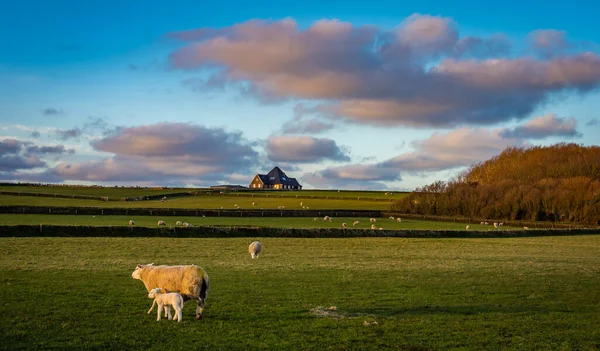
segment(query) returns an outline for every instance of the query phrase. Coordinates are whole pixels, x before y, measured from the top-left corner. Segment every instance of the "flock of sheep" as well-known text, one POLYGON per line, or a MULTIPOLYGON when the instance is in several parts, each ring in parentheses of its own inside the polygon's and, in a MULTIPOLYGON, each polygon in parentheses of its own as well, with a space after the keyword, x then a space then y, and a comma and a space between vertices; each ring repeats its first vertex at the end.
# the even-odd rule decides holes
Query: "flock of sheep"
MULTIPOLYGON (((162 266, 156 266, 152 263, 144 265, 138 264, 132 274, 132 278, 142 281, 148 293, 147 297, 153 299, 152 307, 146 312, 150 314, 156 305, 158 307, 157 314, 157 321, 161 321, 161 316, 164 309, 164 316, 171 320, 182 321, 182 312, 184 301, 193 300, 197 302, 196 315, 196 319, 201 319, 203 311, 205 307, 207 295, 210 288, 210 281, 209 277, 202 267, 194 265, 162 266), (175 311, 175 318, 171 313, 171 306, 175 311)), ((250 244, 248 249, 252 259, 257 258, 262 250, 262 245, 259 241, 255 241, 250 244)))

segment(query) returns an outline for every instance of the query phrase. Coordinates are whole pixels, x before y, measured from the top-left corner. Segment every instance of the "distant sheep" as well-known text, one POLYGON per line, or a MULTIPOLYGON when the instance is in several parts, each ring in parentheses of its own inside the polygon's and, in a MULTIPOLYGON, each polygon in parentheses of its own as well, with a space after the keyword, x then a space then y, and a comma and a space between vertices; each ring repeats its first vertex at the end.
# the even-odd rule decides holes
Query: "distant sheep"
POLYGON ((353 224, 353 226, 356 226, 360 224, 360 222, 358 221, 354 221, 353 224))
POLYGON ((148 292, 157 287, 161 287, 168 292, 177 292, 181 294, 184 302, 188 300, 197 300, 196 319, 202 318, 202 313, 204 309, 207 296, 210 286, 210 281, 208 275, 201 267, 194 265, 166 266, 154 266, 153 264, 143 265, 138 264, 132 274, 132 278, 140 280, 144 283, 145 287, 148 292))
POLYGON ((312 220, 317 221, 318 219, 318 217, 316 217, 312 220))
POLYGON ((370 223, 375 223, 376 221, 376 219, 375 218, 371 218, 369 219, 370 223))
POLYGON ((399 217, 397 218, 396 219, 397 223, 401 223, 402 221, 403 220, 399 217))
POLYGON ((371 229, 374 229, 372 230, 377 229, 376 225, 374 224, 373 224, 371 225, 371 229))
POLYGON ((345 228, 343 229, 347 228, 347 224, 346 223, 342 223, 342 228, 345 228))
POLYGON ((303 202, 300 202, 300 206, 303 207, 304 207, 303 202))
POLYGON ((470 227, 468 224, 466 227, 467 232, 469 230, 470 228, 470 227))
POLYGON ((136 223, 132 220, 130 220, 129 223, 130 226, 134 226, 135 224, 136 223))
POLYGON ((530 229, 526 226, 524 226, 523 229, 528 230, 530 229))
POLYGON ((159 226, 166 226, 166 222, 162 220, 159 220, 157 224, 159 226))
POLYGON ((493 224, 494 228, 498 229, 499 225, 497 222, 494 222, 493 224))
POLYGON ((182 319, 183 298, 180 294, 175 292, 169 293, 163 292, 161 288, 155 288, 149 291, 148 298, 154 298, 153 304, 148 312, 150 314, 156 304, 158 306, 157 321, 160 321, 163 308, 164 307, 168 316, 168 320, 172 319, 171 311, 170 307, 172 306, 175 311, 175 319, 180 323, 182 319))
POLYGON ((249 252, 250 253, 252 258, 258 258, 259 255, 262 250, 262 245, 259 241, 255 241, 251 243, 248 248, 249 252))
POLYGON ((180 221, 176 221, 176 225, 181 226, 182 224, 182 222, 180 221))
POLYGON ((323 219, 325 221, 329 221, 330 217, 328 216, 324 216, 323 219))
POLYGON ((193 227, 193 225, 187 222, 183 222, 182 226, 183 225, 185 227, 193 227))
POLYGON ((392 216, 389 217, 390 220, 394 220, 395 218, 392 216))
POLYGON ((255 206, 258 204, 256 202, 252 202, 252 205, 255 206))

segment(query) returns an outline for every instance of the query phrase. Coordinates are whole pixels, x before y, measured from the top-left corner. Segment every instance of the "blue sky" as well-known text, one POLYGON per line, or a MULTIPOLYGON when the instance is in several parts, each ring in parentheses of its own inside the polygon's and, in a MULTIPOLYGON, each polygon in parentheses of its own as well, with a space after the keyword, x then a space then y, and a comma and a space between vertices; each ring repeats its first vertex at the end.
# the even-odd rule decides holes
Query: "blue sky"
POLYGON ((411 5, 377 2, 328 1, 231 1, 209 2, 187 1, 29 1, 0 3, 0 172, 0 180, 62 183, 207 186, 219 183, 248 184, 256 172, 266 173, 276 164, 307 188, 379 189, 406 190, 455 176, 472 164, 488 159, 510 146, 548 145, 559 141, 598 146, 600 129, 600 92, 600 29, 595 18, 600 6, 595 2, 554 3, 504 1, 499 3, 426 1, 411 5))

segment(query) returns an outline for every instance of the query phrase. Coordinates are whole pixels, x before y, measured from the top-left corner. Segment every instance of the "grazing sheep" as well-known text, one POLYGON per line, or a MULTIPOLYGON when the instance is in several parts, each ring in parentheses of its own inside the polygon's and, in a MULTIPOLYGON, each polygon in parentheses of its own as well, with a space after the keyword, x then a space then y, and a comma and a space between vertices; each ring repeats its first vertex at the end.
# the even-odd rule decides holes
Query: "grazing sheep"
POLYGON ((371 225, 371 229, 374 229, 372 230, 377 229, 376 225, 374 224, 373 224, 371 225))
POLYGON ((176 221, 176 225, 181 226, 182 224, 182 222, 180 221, 176 221))
POLYGON ((361 223, 358 221, 354 221, 353 224, 353 226, 359 225, 361 223))
POLYGON ((300 206, 303 207, 304 207, 303 202, 300 202, 300 206))
POLYGON ((252 202, 252 205, 255 206, 258 204, 256 202, 252 202))
POLYGON ((346 223, 342 223, 342 228, 346 229, 347 228, 347 224, 346 223))
POLYGON ((528 230, 529 228, 525 226, 524 225, 523 229, 528 230))
POLYGON ((328 216, 324 216, 323 219, 324 221, 328 221, 330 217, 328 216))
POLYGON ((316 217, 312 220, 317 221, 318 219, 318 217, 316 217))
POLYGON ((129 223, 130 226, 134 226, 135 224, 136 223, 132 220, 130 220, 129 223))
POLYGON ((159 226, 166 226, 166 222, 162 220, 159 220, 157 224, 159 226))
POLYGON ((470 228, 470 227, 468 224, 466 227, 467 232, 469 230, 470 228))
POLYGON ((175 319, 180 323, 182 319, 182 310, 184 301, 182 296, 178 293, 174 292, 170 293, 163 292, 163 288, 156 288, 149 291, 148 298, 154 298, 153 304, 148 312, 149 315, 156 304, 158 306, 157 321, 160 321, 163 307, 164 307, 167 314, 169 320, 173 319, 172 318, 171 311, 170 307, 172 306, 175 310, 175 319))
POLYGON ((258 257, 262 249, 262 245, 259 241, 255 241, 250 244, 248 249, 250 254, 253 259, 258 257))
POLYGON ((186 227, 193 227, 193 225, 187 222, 183 222, 183 226, 186 227))
POLYGON ((397 223, 401 223, 402 221, 403 220, 399 217, 397 218, 396 219, 397 223))
POLYGON ((181 294, 184 302, 188 300, 197 300, 196 319, 202 318, 202 313, 205 307, 206 300, 210 285, 209 277, 201 267, 194 265, 164 266, 154 266, 153 264, 143 265, 138 264, 132 274, 132 278, 140 280, 144 283, 146 290, 149 292, 156 287, 161 287, 168 292, 177 292, 181 294))
POLYGON ((389 217, 390 220, 394 220, 395 218, 392 216, 389 217))
POLYGON ((371 218, 369 219, 370 223, 375 223, 376 221, 376 219, 375 218, 371 218))
POLYGON ((504 224, 505 223, 501 222, 497 224, 500 226, 503 226, 504 224))
POLYGON ((494 228, 498 229, 499 225, 497 222, 494 222, 493 224, 494 228))
POLYGON ((480 225, 484 225, 486 223, 482 221, 481 223, 480 221, 480 225))

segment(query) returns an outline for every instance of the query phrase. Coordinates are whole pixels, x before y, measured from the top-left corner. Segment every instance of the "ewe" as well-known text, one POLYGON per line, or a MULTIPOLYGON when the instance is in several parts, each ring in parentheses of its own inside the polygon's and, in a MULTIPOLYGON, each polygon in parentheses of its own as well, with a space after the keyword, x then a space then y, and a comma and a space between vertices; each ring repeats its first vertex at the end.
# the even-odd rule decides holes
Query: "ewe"
POLYGON ((397 220, 397 223, 401 223, 402 221, 403 220, 399 217, 395 220, 397 220))
POLYGON ((346 223, 342 223, 342 228, 346 229, 347 228, 347 224, 346 223))
POLYGON ((376 219, 375 218, 371 218, 369 219, 370 223, 375 223, 376 221, 376 219))
POLYGON ((153 304, 147 314, 150 314, 156 304, 158 306, 157 321, 161 321, 161 315, 163 307, 165 308, 169 320, 173 319, 172 318, 171 311, 171 305, 175 310, 175 318, 180 323, 182 319, 182 310, 184 301, 182 296, 178 293, 174 292, 170 293, 163 292, 163 289, 160 288, 156 288, 149 291, 148 298, 154 298, 153 304))
POLYGON ((136 223, 132 220, 130 220, 129 223, 130 226, 134 226, 135 224, 136 223))
POLYGON ((181 226, 182 224, 182 222, 180 221, 176 221, 176 225, 181 226))
POLYGON ((143 265, 138 264, 132 274, 133 279, 141 280, 144 284, 147 291, 149 292, 156 287, 161 287, 168 292, 177 292, 181 294, 184 302, 188 300, 197 300, 196 319, 201 319, 210 285, 209 277, 201 267, 194 265, 164 266, 153 266, 153 264, 143 265))
POLYGON ((353 226, 359 225, 361 223, 358 221, 354 221, 353 224, 353 226))
POLYGON ((259 241, 255 241, 250 244, 248 249, 253 259, 258 257, 262 249, 262 245, 259 241))
POLYGON ((159 226, 166 226, 166 222, 162 220, 159 220, 157 224, 159 226))

